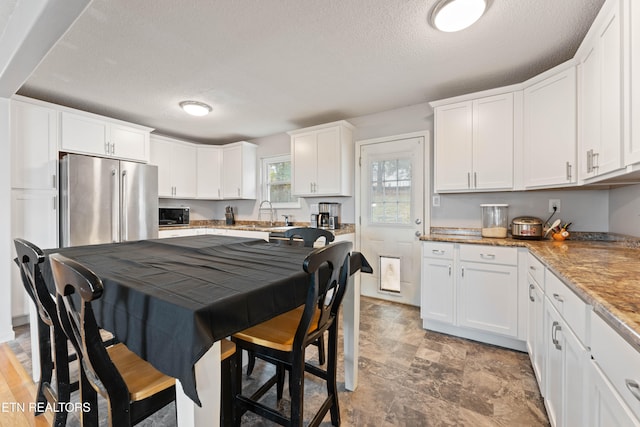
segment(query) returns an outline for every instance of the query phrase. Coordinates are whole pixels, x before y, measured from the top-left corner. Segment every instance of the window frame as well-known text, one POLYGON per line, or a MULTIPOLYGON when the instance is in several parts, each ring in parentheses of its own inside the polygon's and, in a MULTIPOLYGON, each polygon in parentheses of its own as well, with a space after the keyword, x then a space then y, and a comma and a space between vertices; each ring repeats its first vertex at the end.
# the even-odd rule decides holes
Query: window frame
MULTIPOLYGON (((270 197, 269 186, 270 185, 268 173, 268 165, 272 163, 287 162, 293 163, 292 162, 290 153, 272 156, 264 157, 261 160, 261 173, 262 181, 261 185, 263 200, 267 200, 270 201, 273 208, 301 208, 300 199, 298 196, 295 202, 271 202, 270 197)), ((291 176, 289 182, 293 191, 293 177, 291 176)))

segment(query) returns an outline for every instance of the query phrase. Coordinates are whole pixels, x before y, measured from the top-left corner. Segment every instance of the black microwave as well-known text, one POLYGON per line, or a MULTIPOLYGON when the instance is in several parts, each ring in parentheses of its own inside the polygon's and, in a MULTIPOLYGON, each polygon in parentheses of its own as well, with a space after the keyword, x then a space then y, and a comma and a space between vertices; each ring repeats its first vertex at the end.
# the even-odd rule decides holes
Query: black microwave
POLYGON ((189 225, 189 217, 190 207, 159 207, 159 225, 162 226, 189 225))

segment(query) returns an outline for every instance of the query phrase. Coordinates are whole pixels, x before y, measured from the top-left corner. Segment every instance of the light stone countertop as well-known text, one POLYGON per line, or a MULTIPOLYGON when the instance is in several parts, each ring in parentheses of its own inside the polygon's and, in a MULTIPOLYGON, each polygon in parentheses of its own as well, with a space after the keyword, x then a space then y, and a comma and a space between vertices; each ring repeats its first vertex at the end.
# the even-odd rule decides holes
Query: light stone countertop
MULTIPOLYGON (((236 221, 236 225, 226 225, 225 220, 193 220, 187 225, 160 226, 159 230, 192 229, 207 228, 230 229, 245 231, 255 231, 279 233, 283 233, 285 229, 281 228, 286 225, 282 222, 275 222, 272 226, 266 221, 236 221)), ((340 228, 335 230, 329 229, 335 235, 342 235, 355 233, 355 224, 341 224, 340 228)), ((294 227, 309 227, 310 223, 294 223, 294 227)))
POLYGON ((550 240, 528 240, 484 238, 478 235, 460 233, 446 234, 433 233, 420 237, 424 241, 431 241, 515 247, 525 247, 583 300, 593 306, 593 310, 597 313, 634 347, 640 352, 640 248, 637 238, 624 238, 604 240, 566 240, 561 242, 550 240))

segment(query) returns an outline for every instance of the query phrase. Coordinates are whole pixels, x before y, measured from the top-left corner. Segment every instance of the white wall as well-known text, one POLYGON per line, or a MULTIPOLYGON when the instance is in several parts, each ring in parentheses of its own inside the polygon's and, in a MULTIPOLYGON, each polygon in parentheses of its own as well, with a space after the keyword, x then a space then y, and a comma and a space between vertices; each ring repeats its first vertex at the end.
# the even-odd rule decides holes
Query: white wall
POLYGON ((605 232, 609 231, 609 219, 608 215, 609 197, 608 190, 555 190, 551 191, 536 191, 462 194, 440 194, 440 207, 431 207, 431 227, 448 227, 481 228, 481 211, 480 204, 487 203, 509 203, 509 220, 519 216, 533 216, 545 221, 548 217, 548 199, 559 199, 561 203, 561 210, 553 218, 560 218, 565 222, 572 222, 571 230, 576 231, 605 232))
MULTIPOLYGON (((0 245, 0 272, 3 272, 0 278, 0 291, 4 297, 0 299, 0 342, 4 342, 14 338, 11 315, 11 269, 15 267, 11 261, 11 225, 10 221, 4 221, 0 228, 0 242, 4 242, 0 245)), ((9 99, 5 98, 0 98, 0 147, 3 147, 4 156, 0 156, 0 199, 7 212, 11 212, 10 191, 11 186, 10 179, 10 131, 9 99)))
POLYGON ((609 209, 609 232, 640 237, 640 184, 628 186, 610 190, 609 209))

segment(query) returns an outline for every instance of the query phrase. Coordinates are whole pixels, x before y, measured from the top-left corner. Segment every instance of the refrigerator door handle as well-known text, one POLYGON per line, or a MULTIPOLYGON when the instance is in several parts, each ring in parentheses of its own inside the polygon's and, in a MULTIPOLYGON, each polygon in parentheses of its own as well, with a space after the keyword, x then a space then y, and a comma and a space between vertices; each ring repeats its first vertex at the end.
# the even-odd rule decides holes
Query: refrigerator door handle
POLYGON ((112 187, 112 218, 111 222, 112 226, 112 242, 119 242, 118 223, 117 219, 119 215, 119 202, 118 198, 119 194, 119 187, 117 169, 112 169, 111 173, 113 178, 112 187))
POLYGON ((128 196, 126 192, 127 184, 126 186, 127 176, 127 170, 122 171, 121 184, 122 216, 121 225, 122 233, 122 241, 128 241, 128 196))

